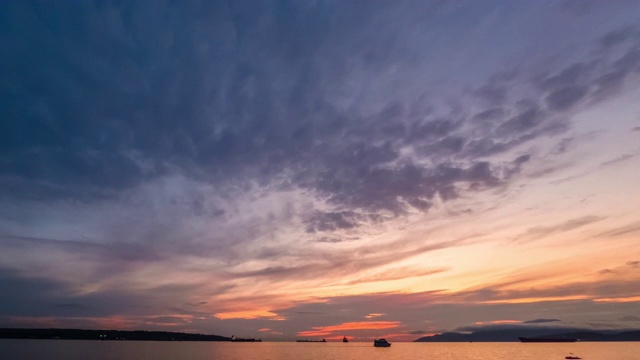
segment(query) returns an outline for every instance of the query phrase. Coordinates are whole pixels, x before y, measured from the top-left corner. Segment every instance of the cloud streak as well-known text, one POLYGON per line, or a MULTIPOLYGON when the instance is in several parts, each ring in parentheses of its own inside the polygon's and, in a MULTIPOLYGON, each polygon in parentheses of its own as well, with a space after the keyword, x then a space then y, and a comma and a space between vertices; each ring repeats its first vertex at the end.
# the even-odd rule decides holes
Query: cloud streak
POLYGON ((355 330, 370 330, 391 329, 399 326, 399 322, 387 321, 370 321, 368 322, 352 322, 329 326, 316 327, 312 330, 299 332, 298 335, 304 337, 324 336, 336 334, 346 331, 355 330))

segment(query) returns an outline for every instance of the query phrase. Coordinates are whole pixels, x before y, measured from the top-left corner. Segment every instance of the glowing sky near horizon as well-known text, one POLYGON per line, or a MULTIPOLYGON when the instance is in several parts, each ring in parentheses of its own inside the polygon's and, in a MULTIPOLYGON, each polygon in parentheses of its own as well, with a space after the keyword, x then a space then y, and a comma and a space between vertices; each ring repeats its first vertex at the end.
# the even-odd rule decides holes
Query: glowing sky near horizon
POLYGON ((303 337, 412 340, 426 334, 506 326, 611 329, 640 329, 640 1, 621 1, 137 1, 8 1, 0 4, 0 98, 0 327, 56 327, 170 330, 283 340, 303 337))

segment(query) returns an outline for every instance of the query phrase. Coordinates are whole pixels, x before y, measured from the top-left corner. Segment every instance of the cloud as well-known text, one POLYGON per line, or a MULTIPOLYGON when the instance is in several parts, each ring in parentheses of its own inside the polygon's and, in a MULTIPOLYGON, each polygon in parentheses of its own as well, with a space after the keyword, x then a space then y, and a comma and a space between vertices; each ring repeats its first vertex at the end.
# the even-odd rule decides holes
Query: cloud
POLYGON ((372 313, 367 315, 366 314, 365 318, 370 319, 386 315, 387 314, 379 313, 372 313))
POLYGON ((428 269, 425 270, 405 267, 405 268, 388 269, 383 272, 373 274, 368 276, 357 278, 348 282, 348 284, 352 285, 369 282, 380 282, 407 279, 413 277, 421 277, 441 273, 449 270, 448 268, 428 269))
POLYGON ((619 156, 616 158, 604 162, 599 166, 607 166, 623 162, 633 158, 637 155, 634 154, 626 154, 619 156))
MULTIPOLYGON (((371 311, 384 310, 385 319, 401 322, 396 331, 406 333, 414 329, 419 329, 426 322, 432 325, 427 332, 444 332, 437 324, 447 323, 465 327, 471 319, 479 319, 485 324, 473 328, 490 330, 494 327, 505 328, 511 327, 518 328, 547 329, 588 327, 585 322, 595 322, 599 315, 589 315, 594 302, 587 300, 510 303, 495 303, 491 304, 470 302, 463 298, 458 304, 450 298, 457 296, 448 292, 426 292, 422 293, 388 293, 324 298, 322 303, 308 304, 301 303, 292 308, 275 311, 288 318, 287 323, 302 324, 304 329, 341 324, 345 322, 358 322, 371 311), (531 323, 516 324, 512 322, 505 324, 490 324, 495 319, 510 319, 520 322, 519 318, 523 313, 563 315, 569 319, 555 321, 549 318, 536 319, 531 323)), ((620 311, 634 311, 634 302, 623 303, 601 302, 597 304, 602 309, 616 313, 620 311)), ((592 328, 603 329, 621 329, 626 327, 622 324, 613 322, 608 324, 598 324, 592 328)), ((369 334, 374 337, 377 332, 369 333, 364 330, 354 331, 350 334, 369 334)), ((588 288, 592 285, 581 284, 567 291, 575 291, 579 288, 588 288)), ((282 322, 275 325, 285 327, 286 323, 282 322)), ((328 336, 316 334, 312 336, 328 336)))
POLYGON ((597 235, 597 237, 616 237, 640 231, 640 223, 636 222, 631 223, 616 227, 616 228, 605 231, 597 235))
POLYGON ((637 280, 638 275, 621 269, 616 279, 598 279, 590 281, 565 283, 561 285, 549 285, 532 289, 526 289, 527 281, 519 282, 519 288, 514 288, 514 283, 509 282, 505 284, 494 284, 458 293, 455 297, 457 301, 482 303, 487 304, 516 304, 558 302, 575 302, 586 301, 603 302, 607 299, 626 299, 626 301, 635 301, 636 294, 628 288, 637 280))
POLYGON ((548 77, 541 82, 539 86, 543 89, 549 91, 556 91, 565 89, 578 87, 578 84, 586 83, 593 72, 593 67, 580 62, 568 66, 556 74, 548 77))
POLYGON ((333 237, 328 237, 324 236, 317 239, 314 241, 321 243, 338 243, 346 241, 345 239, 333 237))
MULTIPOLYGON (((306 218, 308 232, 331 232, 354 229, 413 211, 429 211, 436 196, 446 200, 458 198, 462 191, 480 191, 505 184, 499 174, 500 164, 479 159, 486 155, 506 153, 518 145, 550 133, 563 132, 563 126, 550 126, 550 114, 539 107, 543 98, 555 112, 562 112, 588 96, 587 87, 599 73, 595 65, 577 62, 543 79, 540 92, 530 97, 531 105, 518 110, 507 95, 523 74, 481 84, 465 102, 486 101, 474 119, 498 121, 496 135, 470 136, 471 117, 455 115, 454 108, 436 111, 439 99, 408 100, 389 95, 385 104, 346 112, 332 94, 350 89, 344 75, 389 66, 410 50, 398 40, 407 29, 391 27, 387 45, 403 49, 403 53, 381 52, 382 44, 357 41, 358 29, 367 25, 367 16, 381 10, 373 5, 361 10, 366 16, 356 24, 341 17, 330 28, 328 14, 336 10, 330 5, 250 8, 232 4, 159 6, 151 12, 142 5, 127 7, 113 4, 102 7, 86 4, 74 15, 58 4, 12 4, 30 17, 30 22, 14 28, 22 36, 46 31, 48 25, 56 29, 44 38, 33 37, 36 46, 23 52, 22 62, 11 62, 15 82, 34 78, 12 95, 18 100, 15 114, 31 120, 24 122, 10 121, 5 144, 12 155, 2 162, 4 197, 30 193, 38 199, 79 197, 91 202, 94 198, 117 198, 151 180, 177 174, 211 184, 222 193, 250 183, 305 190, 331 207, 306 218), (109 46, 102 52, 80 36, 70 38, 73 48, 47 46, 67 28, 80 28, 109 46), (39 62, 45 50, 54 53, 35 74, 25 65, 39 62), (353 41, 361 44, 342 58, 331 55, 353 41), (411 148, 423 158, 411 158, 403 152, 411 148), (324 66, 312 59, 326 59, 331 66, 324 66), (44 91, 32 84, 47 82, 44 91), (60 68, 65 77, 52 76, 60 68), (38 106, 27 106, 33 96, 38 106), (87 13, 99 20, 89 23, 87 13)), ((635 64, 632 50, 615 63, 620 82, 635 64)), ((409 72, 419 69, 419 62, 407 62, 409 72)), ((621 36, 613 33, 606 36, 608 44, 621 36)), ((604 59, 601 68, 612 68, 604 59)))
POLYGON ((601 45, 605 48, 609 48, 613 46, 618 45, 630 39, 635 35, 637 35, 637 29, 630 27, 624 27, 619 29, 613 30, 607 33, 601 37, 600 41, 601 45))
MULTIPOLYGON (((41 107, 52 117, 47 124, 36 113, 33 120, 55 128, 62 114, 68 114, 73 126, 49 133, 56 136, 44 141, 37 137, 26 137, 24 143, 10 142, 14 155, 5 167, 6 173, 26 181, 15 183, 53 196, 58 185, 58 196, 74 196, 82 188, 84 196, 113 196, 150 178, 177 171, 195 175, 192 171, 204 171, 209 180, 221 185, 231 177, 237 180, 247 176, 262 176, 266 179, 310 160, 319 165, 320 175, 299 173, 295 185, 309 187, 342 204, 372 208, 392 208, 393 196, 404 196, 402 184, 397 183, 397 177, 410 176, 411 167, 400 167, 386 175, 375 168, 399 159, 396 146, 386 140, 406 135, 409 128, 414 128, 410 136, 433 136, 438 149, 451 148, 454 154, 461 149, 465 137, 456 137, 454 143, 440 138, 454 129, 452 121, 434 120, 389 123, 389 119, 406 117, 405 105, 394 104, 381 110, 378 115, 358 121, 348 121, 348 114, 341 114, 330 101, 311 100, 323 90, 312 87, 313 80, 326 76, 340 86, 336 73, 309 64, 308 59, 323 55, 331 49, 329 38, 337 35, 327 30, 328 22, 318 21, 314 30, 301 21, 300 9, 296 5, 287 10, 290 20, 259 27, 263 34, 256 33, 257 24, 247 20, 280 15, 283 10, 260 7, 253 9, 219 4, 208 6, 183 5, 184 16, 160 7, 155 12, 144 12, 142 6, 135 6, 134 18, 126 19, 124 8, 113 4, 102 9, 86 4, 81 11, 95 14, 102 22, 88 23, 65 12, 62 7, 50 5, 51 9, 35 8, 23 3, 20 10, 45 17, 45 24, 34 20, 31 26, 41 31, 47 21, 85 28, 123 51, 107 53, 103 59, 93 45, 77 40, 75 51, 87 60, 61 49, 52 48, 54 61, 32 76, 48 76, 48 70, 78 61, 87 70, 84 78, 70 72, 68 85, 55 78, 48 82, 52 92, 62 86, 91 90, 76 94, 84 103, 62 98, 56 102, 42 96, 41 107), (251 57, 238 64, 232 62, 231 51, 239 46, 249 47, 257 53, 268 57, 274 49, 293 56, 273 56, 259 66, 251 57), (184 33, 176 33, 173 28, 160 26, 166 14, 177 25, 193 16, 197 25, 184 33), (269 84, 274 74, 261 69, 277 70, 286 68, 290 71, 282 81, 288 85, 275 92, 269 84), (291 27, 294 32, 317 41, 315 48, 282 31, 283 27, 291 27), (333 149, 327 146, 344 133, 351 134, 352 140, 333 149), (90 109, 101 110, 93 116, 95 127, 79 122, 90 109), (374 177, 362 186, 347 186, 355 179, 368 173, 374 177), (221 36, 212 37, 199 29, 207 27, 216 28, 221 36), (118 101, 129 93, 136 94, 136 103, 118 101), (315 121, 307 108, 311 107, 326 120, 315 121), (376 203, 374 189, 389 189, 376 203), (88 88, 90 81, 102 83, 102 88, 88 88), (366 135, 371 140, 368 145, 358 140, 366 135), (216 88, 215 84, 234 84, 226 88, 216 88), (202 93, 212 93, 212 99, 204 99, 202 93), (121 89, 111 95, 105 88, 121 89), (154 35, 148 28, 163 29, 154 35), (359 167, 350 172, 347 167, 355 164, 359 167), (288 105, 291 110, 280 110, 282 104, 288 105), (67 138, 85 139, 68 143, 67 138), (221 60, 212 66, 210 58, 221 60), (347 178, 339 178, 328 174, 341 174, 347 178), (253 116, 262 113, 258 122, 253 116), (349 191, 355 196, 342 196, 349 191), (194 16, 206 12, 210 16, 194 16), (182 121, 172 121, 178 115, 182 121)), ((523 131, 541 121, 540 116, 528 110, 503 124, 501 132, 523 131)), ((545 81, 546 87, 573 82, 585 75, 585 66, 576 65, 545 81)), ((548 98, 557 107, 564 108, 582 94, 574 86, 553 92, 548 98)), ((492 103, 505 104, 507 86, 486 84, 477 91, 478 96, 490 98, 492 103)), ((318 5, 304 18, 324 19, 328 10, 318 5)), ((424 201, 411 193, 409 204, 425 204, 432 195, 427 190, 424 201)), ((42 56, 35 47, 25 56, 34 61, 42 56)), ((430 182, 429 178, 415 177, 407 180, 411 190, 414 182, 430 182)), ((27 70, 16 63, 17 76, 27 76, 27 70)), ((355 59, 370 53, 368 49, 353 53, 355 59)), ((443 190, 459 179, 444 179, 443 190)), ((10 132, 29 130, 21 128, 10 132)))
POLYGON ((564 110, 572 106, 585 97, 587 93, 588 89, 585 87, 571 86, 556 90, 548 95, 545 100, 550 107, 555 110, 564 110))
POLYGON ((298 335, 304 337, 325 336, 346 331, 357 330, 371 330, 388 329, 397 328, 400 324, 399 322, 391 321, 368 321, 364 322, 349 322, 336 325, 313 327, 313 330, 303 331, 298 332, 298 335))
POLYGON ((83 319, 90 321, 95 318, 106 318, 114 316, 155 316, 162 312, 169 316, 172 312, 166 308, 181 300, 174 295, 176 290, 192 292, 194 288, 184 285, 170 288, 158 286, 148 289, 145 293, 132 296, 128 290, 111 290, 80 293, 70 284, 52 280, 42 277, 32 277, 24 276, 12 270, 3 270, 0 274, 0 287, 7 295, 0 299, 2 306, 0 315, 16 317, 53 317, 83 319), (161 296, 165 300, 158 300, 161 296))
POLYGON ((522 321, 518 320, 493 320, 489 321, 481 321, 474 323, 477 325, 494 325, 511 324, 515 324, 522 323, 522 321))
POLYGON ((360 225, 365 222, 369 222, 373 223, 381 221, 381 216, 374 214, 369 215, 365 214, 360 214, 350 211, 344 211, 340 212, 334 212, 318 213, 309 220, 310 225, 307 229, 307 232, 325 231, 333 231, 341 229, 351 229, 360 225))
POLYGON ((475 95, 485 100, 491 104, 503 104, 507 97, 507 91, 506 86, 503 85, 487 84, 476 90, 475 95))
POLYGON ((505 116, 505 110, 501 108, 493 108, 491 109, 485 110, 481 112, 474 115, 472 119, 485 120, 496 120, 501 118, 505 116))
POLYGON ((248 320, 260 318, 278 318, 278 314, 268 311, 240 311, 238 312, 232 312, 218 313, 214 314, 215 317, 222 320, 231 319, 246 319, 248 320))
POLYGON ((562 320, 556 319, 533 319, 535 320, 530 320, 522 322, 525 324, 534 324, 541 323, 558 322, 562 320))
POLYGON ((585 226, 602 220, 605 218, 603 217, 591 215, 569 220, 562 223, 551 226, 537 226, 529 229, 523 234, 519 235, 516 239, 519 241, 523 241, 540 239, 553 234, 571 231, 585 226))
POLYGON ((635 303, 640 302, 640 296, 632 296, 628 297, 606 297, 595 299, 594 302, 600 303, 604 302, 611 303, 635 303))

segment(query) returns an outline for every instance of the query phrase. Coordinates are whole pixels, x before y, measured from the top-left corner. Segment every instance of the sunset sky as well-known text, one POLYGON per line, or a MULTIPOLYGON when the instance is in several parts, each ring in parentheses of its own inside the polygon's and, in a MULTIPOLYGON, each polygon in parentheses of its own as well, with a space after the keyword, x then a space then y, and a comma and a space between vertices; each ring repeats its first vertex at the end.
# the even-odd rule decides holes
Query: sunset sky
POLYGON ((55 327, 166 330, 283 340, 313 338, 367 340, 376 336, 406 342, 429 334, 504 326, 609 329, 640 329, 640 1, 473 1, 304 1, 48 1, 0 0, 0 297, 0 327, 55 327))

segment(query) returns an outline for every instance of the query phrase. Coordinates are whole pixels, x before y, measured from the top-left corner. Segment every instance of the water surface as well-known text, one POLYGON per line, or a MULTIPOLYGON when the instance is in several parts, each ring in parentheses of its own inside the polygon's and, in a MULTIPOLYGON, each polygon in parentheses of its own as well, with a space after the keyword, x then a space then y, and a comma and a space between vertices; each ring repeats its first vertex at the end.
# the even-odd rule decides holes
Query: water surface
POLYGON ((580 356, 585 360, 640 360, 640 342, 595 342, 526 344, 520 343, 395 343, 389 348, 374 348, 371 343, 342 342, 328 343, 266 342, 258 343, 200 342, 111 341, 65 340, 14 340, 0 339, 0 359, 15 360, 52 360, 73 359, 110 360, 114 359, 127 360, 151 359, 156 360, 310 360, 398 360, 402 359, 419 360, 514 360, 564 360, 564 356, 573 353, 580 356))

